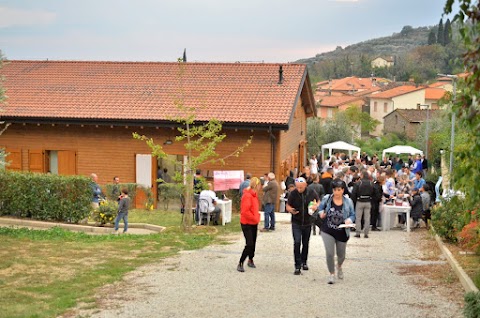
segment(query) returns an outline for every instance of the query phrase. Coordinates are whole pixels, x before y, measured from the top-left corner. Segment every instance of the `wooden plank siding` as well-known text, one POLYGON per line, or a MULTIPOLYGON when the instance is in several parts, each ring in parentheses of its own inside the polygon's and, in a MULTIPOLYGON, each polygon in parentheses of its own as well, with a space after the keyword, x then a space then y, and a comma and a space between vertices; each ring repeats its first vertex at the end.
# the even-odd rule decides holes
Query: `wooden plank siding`
MULTIPOLYGON (((143 141, 133 140, 132 133, 137 132, 153 138, 157 143, 161 144, 168 139, 174 140, 176 131, 169 128, 163 129, 131 127, 114 127, 96 126, 58 125, 54 126, 48 125, 30 125, 12 124, 9 128, 0 138, 0 144, 13 151, 15 158, 15 162, 19 162, 20 149, 16 148, 21 144, 22 149, 21 164, 17 170, 30 171, 39 171, 38 158, 35 158, 34 168, 30 169, 29 154, 44 151, 58 151, 61 160, 62 153, 69 154, 70 161, 67 169, 74 169, 71 161, 75 153, 76 174, 88 176, 93 172, 98 175, 100 184, 110 183, 115 175, 119 176, 122 182, 135 182, 135 154, 150 154, 150 150, 143 141)), ((252 143, 239 157, 231 157, 226 160, 225 165, 219 163, 202 165, 201 170, 244 170, 256 176, 261 176, 270 170, 271 147, 269 133, 265 130, 240 130, 236 131, 226 129, 227 138, 216 149, 217 153, 222 157, 232 153, 239 146, 244 144, 248 139, 250 135, 254 135, 252 143)), ((167 153, 175 155, 185 155, 185 149, 181 143, 174 141, 172 145, 163 145, 167 153)), ((59 170, 62 169, 59 163, 59 170)), ((13 168, 17 168, 17 163, 13 168)))

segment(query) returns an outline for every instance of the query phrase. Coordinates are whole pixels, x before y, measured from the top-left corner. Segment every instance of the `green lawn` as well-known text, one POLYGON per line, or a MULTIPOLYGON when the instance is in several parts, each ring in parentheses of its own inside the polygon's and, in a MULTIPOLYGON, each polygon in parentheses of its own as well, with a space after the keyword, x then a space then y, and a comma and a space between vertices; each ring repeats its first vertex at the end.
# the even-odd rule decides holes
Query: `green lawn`
POLYGON ((222 242, 218 236, 241 231, 238 215, 234 215, 231 223, 224 227, 220 226, 197 227, 187 234, 180 231, 181 214, 177 212, 133 210, 129 213, 129 223, 147 223, 166 226, 167 230, 161 233, 148 235, 90 235, 72 232, 57 228, 46 230, 39 230, 0 228, 0 239, 2 246, 0 253, 0 317, 56 317, 81 302, 90 307, 95 307, 95 288, 119 280, 126 273, 142 265, 155 262, 184 250, 201 248, 215 241, 222 242))

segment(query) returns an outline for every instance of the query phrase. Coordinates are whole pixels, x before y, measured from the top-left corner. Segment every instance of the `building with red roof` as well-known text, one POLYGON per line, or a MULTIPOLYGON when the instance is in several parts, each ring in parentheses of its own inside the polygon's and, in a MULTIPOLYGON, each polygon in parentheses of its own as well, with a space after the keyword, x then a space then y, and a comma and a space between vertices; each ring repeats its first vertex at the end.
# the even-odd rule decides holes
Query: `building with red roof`
MULTIPOLYGON (((14 61, 7 61, 1 70, 8 98, 0 119, 12 125, 0 137, 0 146, 9 151, 10 170, 86 175, 95 172, 103 183, 111 182, 113 176, 119 176, 123 182, 139 182, 139 171, 152 175, 148 185, 155 184, 157 168, 168 164, 154 158, 141 163, 147 165, 140 169, 138 165, 140 155, 148 156, 151 152, 145 143, 132 138, 133 131, 151 137, 173 158, 180 162, 185 160, 186 152, 183 143, 175 140, 178 124, 171 118, 183 116, 177 105, 195 109, 196 123, 205 123, 214 118, 222 122, 227 138, 215 149, 221 158, 226 156, 253 136, 252 144, 238 157, 230 157, 222 164, 206 164, 201 167, 204 175, 211 178, 214 170, 243 170, 257 176, 273 170, 280 179, 289 170, 303 166, 306 159, 306 119, 317 114, 306 65, 302 64, 120 62, 84 61, 14 61)), ((172 174, 180 166, 170 165, 172 174)))

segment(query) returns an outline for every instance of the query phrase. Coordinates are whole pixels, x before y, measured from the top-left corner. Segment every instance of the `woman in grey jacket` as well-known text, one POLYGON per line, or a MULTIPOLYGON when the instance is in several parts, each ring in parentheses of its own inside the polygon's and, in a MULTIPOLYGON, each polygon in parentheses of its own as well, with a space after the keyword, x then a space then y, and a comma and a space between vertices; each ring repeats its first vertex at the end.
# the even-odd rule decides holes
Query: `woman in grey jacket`
POLYGON ((335 281, 335 269, 334 256, 336 247, 337 259, 337 274, 339 279, 343 279, 342 265, 345 259, 346 249, 346 245, 350 235, 350 228, 344 226, 352 224, 355 220, 355 211, 353 207, 353 203, 351 199, 343 195, 344 190, 342 180, 336 179, 332 181, 333 194, 324 196, 319 208, 320 212, 320 218, 324 220, 321 229, 321 235, 325 246, 327 266, 330 273, 328 280, 328 284, 333 284, 335 281))

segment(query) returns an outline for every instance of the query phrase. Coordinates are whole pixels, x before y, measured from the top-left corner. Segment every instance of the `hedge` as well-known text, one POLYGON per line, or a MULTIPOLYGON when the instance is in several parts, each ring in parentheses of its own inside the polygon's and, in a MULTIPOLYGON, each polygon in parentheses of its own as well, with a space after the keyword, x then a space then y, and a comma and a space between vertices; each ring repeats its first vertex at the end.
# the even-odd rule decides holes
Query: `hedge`
POLYGON ((42 174, 26 172, 22 172, 0 171, 0 215, 4 215, 42 220, 77 223, 79 221, 88 217, 91 211, 91 201, 93 194, 90 184, 90 179, 82 176, 62 176, 51 174, 42 174))

